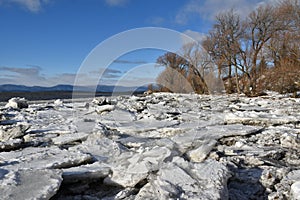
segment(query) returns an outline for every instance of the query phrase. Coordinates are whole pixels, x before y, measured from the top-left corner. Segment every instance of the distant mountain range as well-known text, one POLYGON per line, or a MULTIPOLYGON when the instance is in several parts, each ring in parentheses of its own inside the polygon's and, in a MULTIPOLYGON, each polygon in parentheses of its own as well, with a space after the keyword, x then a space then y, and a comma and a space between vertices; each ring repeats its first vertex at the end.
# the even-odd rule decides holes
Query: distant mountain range
MULTIPOLYGON (((2 84, 4 85, 0 85, 0 92, 53 92, 57 91, 62 92, 72 92, 73 90, 79 92, 94 92, 94 87, 90 86, 82 86, 62 85, 58 85, 50 87, 34 86, 15 85, 13 84, 2 84)), ((103 85, 98 85, 96 91, 96 92, 101 93, 123 92, 136 92, 141 93, 148 90, 146 86, 134 87, 119 86, 103 85)))

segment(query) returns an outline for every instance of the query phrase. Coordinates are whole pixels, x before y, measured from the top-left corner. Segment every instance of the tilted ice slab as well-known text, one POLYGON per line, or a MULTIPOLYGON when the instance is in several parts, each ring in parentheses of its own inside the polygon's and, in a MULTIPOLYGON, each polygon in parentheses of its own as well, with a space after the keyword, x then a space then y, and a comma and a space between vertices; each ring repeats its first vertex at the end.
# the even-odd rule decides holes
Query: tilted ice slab
POLYGON ((149 183, 147 184, 140 190, 135 199, 139 200, 146 199, 193 199, 197 200, 202 199, 228 199, 228 193, 226 185, 228 179, 230 175, 225 165, 221 163, 214 160, 206 160, 205 162, 197 164, 189 163, 178 157, 174 157, 173 162, 169 162, 164 164, 157 173, 152 175, 149 179, 149 183))
POLYGON ((216 144, 218 142, 215 140, 204 140, 199 147, 188 152, 187 151, 187 156, 189 157, 192 162, 200 162, 204 161, 207 156, 216 144))
POLYGON ((13 171, 2 169, 0 167, 0 191, 1 199, 18 200, 23 199, 21 200, 44 199, 50 199, 54 195, 55 195, 59 188, 62 181, 62 172, 59 170, 42 169, 36 170, 32 170, 28 169, 24 170, 13 171))
POLYGON ((24 136, 26 131, 28 130, 30 126, 27 124, 23 123, 17 123, 16 125, 6 126, 0 126, 0 142, 4 142, 10 139, 20 138, 20 137, 24 136))
POLYGON ((300 198, 300 181, 297 181, 291 185, 291 194, 292 200, 299 200, 300 198))
POLYGON ((71 133, 69 134, 64 134, 54 138, 52 138, 53 143, 57 145, 62 145, 74 142, 79 140, 80 141, 86 140, 86 138, 87 138, 89 134, 87 133, 71 133))
POLYGON ((139 153, 132 152, 128 152, 122 154, 116 158, 115 162, 109 163, 112 171, 112 175, 108 177, 104 180, 105 183, 113 185, 116 184, 120 185, 124 187, 133 187, 148 176, 149 172, 153 171, 158 170, 164 160, 171 155, 171 151, 165 147, 160 147, 156 146, 151 149, 141 149, 139 153))
POLYGON ((89 162, 92 158, 91 155, 79 152, 80 151, 74 151, 62 150, 55 146, 51 147, 39 147, 33 148, 35 147, 29 147, 22 150, 9 152, 0 152, 0 160, 5 163, 1 167, 5 169, 34 169, 57 168, 62 168, 76 166, 85 162, 89 162))
POLYGON ((23 141, 22 139, 10 139, 8 140, 4 141, 6 142, 0 142, 0 150, 5 150, 5 151, 14 149, 20 147, 22 145, 23 141))
POLYGON ((111 172, 111 171, 110 167, 106 166, 104 163, 100 162, 96 162, 92 164, 83 165, 76 167, 69 168, 65 169, 63 169, 63 176, 64 182, 76 182, 82 180, 88 180, 99 179, 107 177, 111 172))
MULTIPOLYGON (((75 151, 79 151, 88 153, 92 155, 94 159, 99 160, 102 164, 99 170, 104 167, 109 167, 112 173, 105 179, 105 184, 112 185, 120 185, 124 187, 133 187, 142 180, 146 178, 149 172, 153 170, 157 170, 161 164, 165 159, 171 155, 171 151, 169 148, 162 146, 144 147, 139 143, 131 145, 135 146, 140 148, 138 149, 129 150, 120 143, 122 142, 128 146, 136 141, 124 140, 121 139, 117 142, 102 136, 98 134, 93 134, 88 137, 88 139, 81 144, 70 148, 70 150, 75 151)), ((93 168, 91 165, 87 168, 93 168)))
POLYGON ((10 108, 17 109, 27 108, 28 106, 27 100, 25 98, 15 97, 16 98, 11 98, 5 106, 6 108, 10 108))
POLYGON ((82 144, 74 146, 69 148, 69 151, 74 152, 83 152, 92 156, 94 160, 103 161, 111 160, 118 156, 122 153, 127 151, 127 149, 121 145, 114 141, 99 134, 92 134, 88 136, 87 140, 82 143, 82 144))

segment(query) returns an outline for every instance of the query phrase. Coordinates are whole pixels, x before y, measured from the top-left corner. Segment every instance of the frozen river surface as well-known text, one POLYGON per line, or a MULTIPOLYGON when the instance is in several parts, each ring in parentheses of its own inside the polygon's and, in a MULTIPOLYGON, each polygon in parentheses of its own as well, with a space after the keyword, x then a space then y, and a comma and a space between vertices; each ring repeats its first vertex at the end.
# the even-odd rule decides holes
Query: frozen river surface
POLYGON ((85 199, 89 200, 104 199, 211 199, 300 199, 300 99, 294 99, 271 93, 267 96, 252 98, 223 95, 219 96, 188 94, 175 94, 158 93, 139 97, 135 96, 100 97, 93 100, 70 102, 60 100, 27 104, 23 99, 13 99, 5 106, 0 107, 0 189, 1 199, 85 199))

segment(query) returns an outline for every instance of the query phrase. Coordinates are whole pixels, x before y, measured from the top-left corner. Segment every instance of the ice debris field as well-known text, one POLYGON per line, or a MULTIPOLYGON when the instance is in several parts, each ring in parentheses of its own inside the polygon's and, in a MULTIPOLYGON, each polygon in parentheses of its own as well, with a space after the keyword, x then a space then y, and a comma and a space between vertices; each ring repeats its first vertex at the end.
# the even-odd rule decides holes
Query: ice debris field
POLYGON ((271 93, 267 96, 252 98, 233 95, 222 95, 218 96, 208 95, 155 93, 147 96, 125 96, 103 97, 75 101, 65 100, 30 102, 20 98, 13 98, 6 104, 0 106, 0 198, 5 200, 40 199, 66 200, 79 199, 95 200, 100 199, 128 199, 132 200, 157 199, 234 199, 238 200, 249 199, 300 199, 300 99, 290 98, 277 94, 271 93))

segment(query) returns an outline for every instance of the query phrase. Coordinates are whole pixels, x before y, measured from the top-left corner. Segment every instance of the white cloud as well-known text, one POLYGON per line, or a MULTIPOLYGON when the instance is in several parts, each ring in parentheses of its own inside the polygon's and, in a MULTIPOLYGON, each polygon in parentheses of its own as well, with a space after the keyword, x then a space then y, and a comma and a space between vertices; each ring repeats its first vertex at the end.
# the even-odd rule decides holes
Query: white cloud
POLYGON ((52 86, 60 84, 68 84, 73 85, 76 77, 80 76, 80 79, 84 81, 81 85, 93 85, 97 84, 100 77, 102 82, 107 83, 112 81, 116 82, 123 74, 123 72, 119 70, 99 68, 99 70, 94 72, 90 72, 85 74, 67 73, 58 74, 52 75, 46 75, 42 73, 43 71, 42 67, 29 65, 25 68, 17 67, 12 67, 0 66, 0 84, 17 84, 29 86, 52 86))
POLYGON ((205 39, 206 39, 206 34, 190 30, 187 30, 183 32, 183 33, 197 41, 201 42, 202 41, 205 39))
POLYGON ((47 86, 45 87, 54 86, 60 84, 66 84, 73 85, 76 78, 80 78, 80 82, 76 82, 80 85, 85 86, 89 86, 99 84, 108 85, 131 86, 129 87, 137 86, 141 86, 146 85, 150 83, 154 83, 158 74, 164 69, 156 67, 156 63, 149 63, 145 64, 141 64, 125 72, 116 69, 106 68, 108 69, 100 68, 96 71, 92 71, 87 73, 78 74, 74 73, 65 73, 50 75, 43 74, 43 67, 29 65, 26 67, 12 67, 0 66, 0 85, 5 84, 14 84, 30 86, 47 86))
POLYGON ((51 86, 56 85, 61 83, 64 84, 73 84, 76 74, 62 74, 50 77, 46 76, 47 75, 42 74, 42 68, 38 66, 29 66, 25 68, 15 67, 0 67, 0 83, 3 84, 17 84, 31 86, 36 86, 34 85, 43 86, 51 86))
POLYGON ((26 68, 10 67, 0 67, 0 80, 1 84, 19 84, 30 85, 34 85, 34 83, 42 83, 46 81, 44 77, 40 74, 41 70, 42 69, 38 66, 31 66, 26 68))
POLYGON ((31 12, 35 12, 34 13, 38 12, 42 9, 43 5, 48 3, 51 1, 49 0, 2 0, 0 1, 0 5, 3 4, 17 4, 25 8, 31 12))
MULTIPOLYGON (((182 47, 189 46, 192 44, 198 43, 200 44, 205 40, 207 36, 206 34, 194 31, 187 29, 189 30, 185 30, 182 34, 181 36, 182 42, 182 47)), ((179 54, 181 53, 180 51, 179 54)))
POLYGON ((129 0, 105 0, 106 3, 111 6, 121 6, 125 5, 128 1, 129 0))
POLYGON ((268 3, 276 1, 277 0, 222 0, 191 0, 181 8, 177 14, 175 19, 176 23, 181 24, 186 24, 192 17, 196 16, 200 17, 205 20, 214 20, 215 16, 219 13, 226 10, 233 9, 239 14, 243 17, 243 16, 247 16, 252 10, 260 4, 263 3, 268 3))

